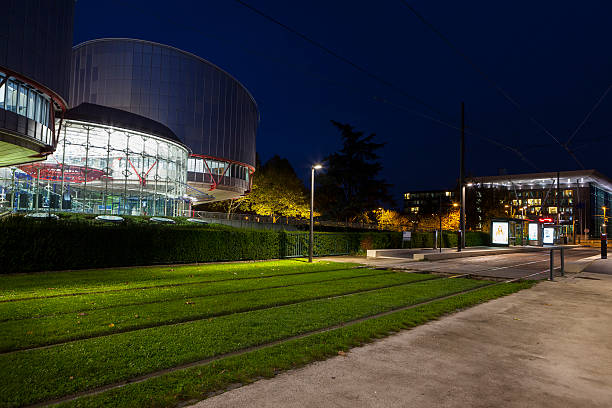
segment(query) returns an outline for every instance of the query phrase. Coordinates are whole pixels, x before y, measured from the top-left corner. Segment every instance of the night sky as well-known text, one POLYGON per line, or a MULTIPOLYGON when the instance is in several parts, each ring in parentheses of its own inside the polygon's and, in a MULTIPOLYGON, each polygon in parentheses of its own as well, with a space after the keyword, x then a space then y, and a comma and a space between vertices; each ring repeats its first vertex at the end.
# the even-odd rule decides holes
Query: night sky
MULTIPOLYGON (((305 178, 312 164, 340 147, 338 133, 329 120, 349 123, 368 133, 376 133, 379 141, 387 143, 381 153, 384 165, 383 177, 390 183, 399 206, 403 190, 453 188, 459 171, 459 131, 419 116, 415 111, 459 125, 461 100, 466 104, 466 125, 472 133, 467 138, 466 173, 478 176, 495 175, 501 167, 510 173, 538 171, 517 155, 474 135, 484 136, 520 150, 541 171, 577 170, 580 166, 543 130, 529 119, 539 121, 552 135, 564 144, 612 83, 612 1, 561 2, 433 1, 407 1, 521 106, 520 110, 507 101, 500 93, 397 0, 367 1, 285 1, 247 0, 249 4, 320 43, 394 85, 389 88, 231 0, 199 1, 105 1, 77 0, 75 12, 74 44, 101 37, 128 37, 161 42, 196 54, 228 71, 246 86, 256 99, 261 116, 256 150, 264 161, 276 153, 290 160, 299 176, 305 178), (433 110, 415 101, 422 100, 433 110)), ((586 168, 595 168, 612 178, 612 89, 569 144, 586 168)))

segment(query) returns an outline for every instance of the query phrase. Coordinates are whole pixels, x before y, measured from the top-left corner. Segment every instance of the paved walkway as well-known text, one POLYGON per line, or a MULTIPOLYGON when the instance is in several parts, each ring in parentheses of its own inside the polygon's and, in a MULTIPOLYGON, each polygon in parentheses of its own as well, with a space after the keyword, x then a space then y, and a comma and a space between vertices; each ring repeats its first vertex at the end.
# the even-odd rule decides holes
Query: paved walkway
POLYGON ((197 407, 484 407, 612 407, 612 275, 581 273, 552 282, 542 282, 532 289, 486 303, 411 330, 402 332, 363 347, 352 349, 345 358, 340 356, 240 388, 198 403, 197 407))

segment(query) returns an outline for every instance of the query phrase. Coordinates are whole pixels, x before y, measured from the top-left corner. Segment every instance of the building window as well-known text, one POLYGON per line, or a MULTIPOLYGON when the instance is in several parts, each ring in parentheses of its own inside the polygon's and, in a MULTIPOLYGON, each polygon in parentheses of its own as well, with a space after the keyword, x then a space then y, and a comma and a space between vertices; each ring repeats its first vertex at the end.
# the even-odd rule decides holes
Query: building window
POLYGON ((411 199, 410 198, 410 193, 405 193, 404 195, 404 199, 407 200, 411 199))
POLYGON ((18 88, 17 84, 12 81, 8 80, 7 83, 6 109, 13 112, 16 112, 17 108, 17 88, 18 88))
POLYGON ((452 193, 450 192, 445 192, 445 196, 447 197, 451 197, 452 195, 452 193))
POLYGON ((33 90, 29 90, 27 108, 27 116, 28 118, 33 120, 34 118, 36 104, 35 103, 36 98, 36 94, 33 90))
POLYGON ((410 209, 411 213, 418 213, 419 211, 419 207, 411 207, 410 209))
POLYGON ((19 115, 26 116, 27 103, 27 99, 28 89, 22 85, 20 85, 19 88, 18 101, 17 112, 19 115))
POLYGON ((548 207, 548 210, 549 214, 557 214, 557 207, 548 207))
POLYGON ((4 81, 5 77, 1 75, 0 76, 0 83, 2 83, 2 85, 0 87, 0 108, 3 109, 4 109, 5 103, 6 83, 6 81, 4 81))

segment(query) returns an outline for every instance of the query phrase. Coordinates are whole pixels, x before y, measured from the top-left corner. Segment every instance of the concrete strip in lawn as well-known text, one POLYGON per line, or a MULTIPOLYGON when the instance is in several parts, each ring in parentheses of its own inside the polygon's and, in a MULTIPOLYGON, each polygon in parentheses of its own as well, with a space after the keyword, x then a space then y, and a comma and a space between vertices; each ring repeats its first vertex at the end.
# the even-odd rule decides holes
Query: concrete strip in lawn
POLYGON ((487 407, 492 406, 517 407, 609 407, 612 400, 612 332, 609 323, 612 318, 612 276, 583 273, 551 282, 542 282, 534 288, 472 308, 442 319, 353 350, 344 357, 338 357, 227 392, 196 404, 198 408, 215 407, 404 407, 487 407))

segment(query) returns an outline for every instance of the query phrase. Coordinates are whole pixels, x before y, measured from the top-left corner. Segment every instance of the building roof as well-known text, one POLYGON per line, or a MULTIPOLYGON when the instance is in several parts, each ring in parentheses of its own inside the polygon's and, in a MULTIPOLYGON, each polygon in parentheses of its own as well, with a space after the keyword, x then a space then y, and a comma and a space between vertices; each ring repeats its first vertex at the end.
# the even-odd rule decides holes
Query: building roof
POLYGON ((612 192, 612 180, 606 176, 593 169, 587 170, 563 171, 558 172, 550 172, 491 176, 475 177, 466 178, 466 183, 483 184, 490 184, 509 187, 514 186, 518 187, 531 186, 545 186, 556 183, 558 173, 561 187, 565 186, 569 187, 584 186, 590 183, 595 183, 608 192, 612 192))
POLYGON ((136 131, 168 139, 183 145, 182 141, 166 126, 151 119, 136 114, 118 109, 90 103, 83 103, 75 107, 66 111, 63 119, 90 122, 130 130, 136 131))

